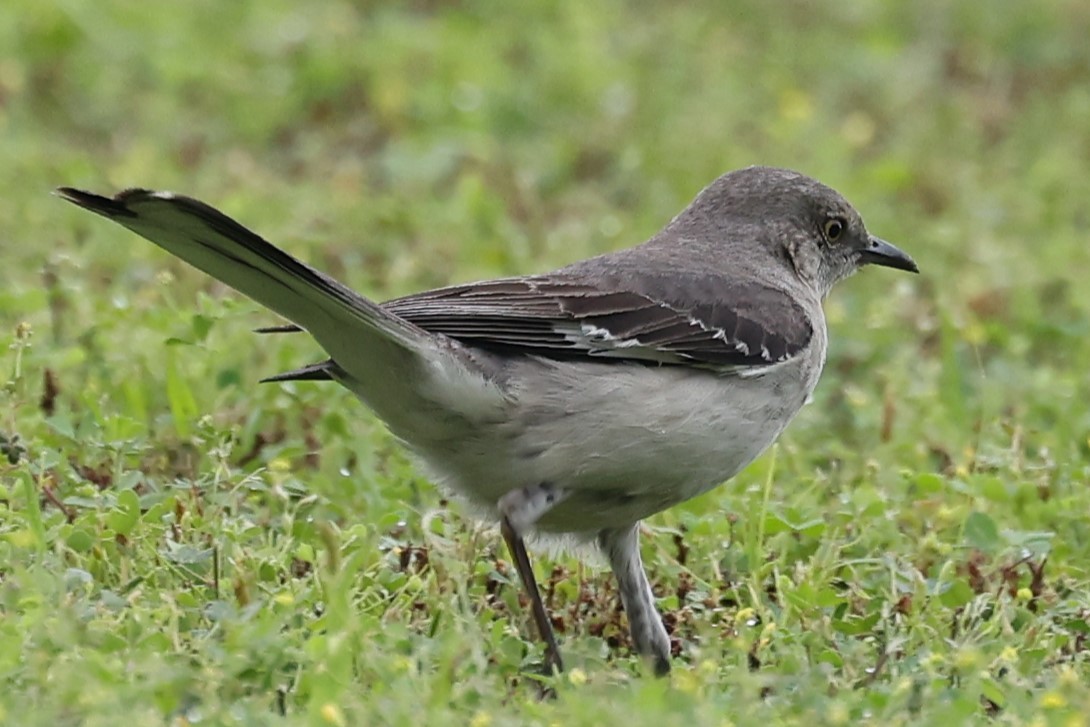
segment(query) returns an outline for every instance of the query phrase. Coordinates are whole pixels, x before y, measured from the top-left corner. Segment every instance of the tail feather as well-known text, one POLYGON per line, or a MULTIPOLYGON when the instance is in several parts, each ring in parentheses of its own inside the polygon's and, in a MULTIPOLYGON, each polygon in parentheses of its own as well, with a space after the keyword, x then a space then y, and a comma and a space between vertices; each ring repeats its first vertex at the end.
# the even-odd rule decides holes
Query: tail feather
POLYGON ((296 333, 304 330, 295 324, 285 324, 287 325, 267 326, 260 327, 253 330, 254 333, 263 334, 296 333))
MULTIPOLYGON (((59 188, 57 194, 68 201, 118 223, 274 311, 310 333, 331 357, 331 361, 284 374, 271 380, 333 378, 353 390, 394 429, 424 439, 431 428, 442 434, 442 424, 429 420, 427 412, 437 403, 454 414, 503 406, 503 397, 456 343, 428 333, 282 251, 231 218, 195 199, 164 192, 130 189, 110 198, 70 188, 59 188), (473 391, 468 399, 450 394, 454 392, 473 391), (466 388, 451 387, 451 380, 465 382, 466 388)), ((269 330, 294 331, 294 325, 269 330)))
POLYGON ((331 359, 323 362, 312 364, 293 370, 260 379, 260 383, 271 383, 293 381, 318 381, 335 380, 334 373, 336 365, 331 359))
POLYGON ((72 188, 61 188, 56 191, 63 198, 124 226, 281 315, 320 338, 326 328, 349 321, 411 347, 427 336, 419 328, 382 310, 380 306, 277 248, 239 223, 200 201, 171 193, 132 189, 123 191, 112 199, 72 188))

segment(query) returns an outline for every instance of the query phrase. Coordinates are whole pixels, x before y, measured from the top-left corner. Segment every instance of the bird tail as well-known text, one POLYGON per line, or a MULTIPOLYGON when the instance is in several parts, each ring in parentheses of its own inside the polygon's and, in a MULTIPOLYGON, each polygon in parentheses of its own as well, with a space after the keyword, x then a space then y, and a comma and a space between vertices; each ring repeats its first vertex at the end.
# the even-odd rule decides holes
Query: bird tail
MULTIPOLYGON (((455 344, 428 333, 282 251, 242 225, 212 207, 194 199, 170 193, 131 189, 110 198, 70 188, 59 188, 56 193, 64 199, 122 225, 279 314, 310 333, 335 361, 337 377, 392 426, 405 419, 402 410, 415 404, 437 403, 443 391, 427 391, 429 378, 442 390, 441 379, 470 377, 484 392, 483 376, 473 368, 455 344)), ((458 409, 457 402, 438 402, 448 408, 458 409)))

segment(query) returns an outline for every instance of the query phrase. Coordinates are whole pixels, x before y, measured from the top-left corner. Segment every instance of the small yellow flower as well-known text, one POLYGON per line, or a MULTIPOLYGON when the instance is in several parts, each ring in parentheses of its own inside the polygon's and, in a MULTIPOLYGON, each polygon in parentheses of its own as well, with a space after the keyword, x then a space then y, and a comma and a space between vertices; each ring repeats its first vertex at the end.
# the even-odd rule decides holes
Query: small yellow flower
POLYGON ((962 333, 965 340, 971 344, 982 344, 986 339, 986 329, 980 324, 975 323, 965 326, 962 333))
POLYGON ((959 650, 955 657, 955 664, 959 669, 966 670, 975 669, 980 663, 980 655, 979 651, 971 647, 966 647, 959 650))
POLYGON ((675 688, 679 691, 688 694, 697 694, 700 690, 701 685, 693 671, 685 669, 686 670, 675 670, 672 672, 673 676, 672 681, 675 688))
POLYGON ((584 685, 587 681, 587 674, 581 669, 575 668, 568 672, 568 680, 571 685, 578 687, 584 685))
POLYGON ((1055 691, 1050 691, 1043 694, 1040 703, 1042 708, 1047 709, 1059 709, 1067 706, 1067 700, 1063 695, 1055 691))
POLYGON ((945 657, 943 655, 936 652, 932 652, 923 659, 923 665, 927 668, 933 670, 938 668, 944 665, 946 661, 945 657))
POLYGON ((780 94, 780 112, 783 117, 791 121, 799 122, 808 120, 813 114, 813 104, 809 95, 798 89, 787 89, 780 94))
POLYGON ((470 727, 489 727, 492 721, 492 717, 490 713, 482 711, 478 711, 471 719, 470 723, 470 727))
POLYGON ((323 720, 327 723, 335 725, 338 727, 346 727, 346 721, 343 713, 337 705, 330 703, 326 703, 320 709, 320 714, 323 720))
POLYGON ((291 463, 289 459, 281 457, 276 457, 269 462, 268 467, 271 472, 291 472, 291 463))
POLYGON ((769 640, 776 630, 777 627, 775 621, 769 621, 764 625, 762 629, 761 638, 762 642, 769 640))
POLYGON ((851 716, 846 706, 839 703, 834 703, 829 709, 827 717, 829 725, 843 725, 849 723, 851 716))
POLYGON ((845 397, 850 404, 856 407, 861 408, 865 407, 869 404, 870 398, 868 394, 863 389, 851 386, 845 386, 842 390, 845 397))
POLYGON ((1032 601, 1034 597, 1032 592, 1030 588, 1022 587, 1024 588, 1019 588, 1016 594, 1017 599, 1022 602, 1027 602, 1032 601))
MULTIPOLYGON (((941 505, 936 512, 936 518, 943 522, 949 522, 959 518, 959 511, 957 508, 946 505, 941 505)), ((965 474, 968 474, 967 470, 965 474)))
POLYGON ((1012 663, 1018 660, 1018 650, 1011 646, 1006 646, 1001 652, 999 656, 999 660, 1006 663, 1012 663))
POLYGON ((851 145, 857 147, 865 147, 873 141, 876 133, 876 125, 874 121, 869 115, 857 111, 848 114, 841 126, 840 132, 843 138, 851 145))
POLYGON ((1058 672, 1057 677, 1058 683, 1064 687, 1073 687, 1080 686, 1082 681, 1077 672, 1071 666, 1063 666, 1058 672))

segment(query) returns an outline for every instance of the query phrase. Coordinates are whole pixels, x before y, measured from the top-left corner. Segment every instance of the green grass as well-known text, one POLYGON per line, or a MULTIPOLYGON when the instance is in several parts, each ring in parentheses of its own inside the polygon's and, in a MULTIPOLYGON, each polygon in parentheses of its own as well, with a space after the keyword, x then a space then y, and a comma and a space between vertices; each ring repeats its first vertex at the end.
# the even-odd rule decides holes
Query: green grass
POLYGON ((1090 215, 1090 7, 1085 2, 903 3, 509 3, 161 3, 7 0, 0 12, 0 372, 0 724, 603 724, 1086 724, 1090 598, 1090 215), (497 533, 441 498, 365 408, 331 384, 258 385, 255 380, 321 355, 304 336, 256 337, 249 330, 276 319, 141 240, 50 197, 53 186, 169 188, 205 199, 361 291, 380 299, 443 283, 538 270, 644 240, 720 172, 754 163, 797 167, 844 192, 876 232, 913 254, 923 276, 872 269, 839 287, 828 302, 831 357, 817 395, 774 450, 729 484, 647 522, 643 551, 680 652, 670 680, 652 680, 629 651, 609 576, 594 560, 540 557, 571 671, 556 682, 557 699, 541 702, 525 672, 540 658, 497 533))

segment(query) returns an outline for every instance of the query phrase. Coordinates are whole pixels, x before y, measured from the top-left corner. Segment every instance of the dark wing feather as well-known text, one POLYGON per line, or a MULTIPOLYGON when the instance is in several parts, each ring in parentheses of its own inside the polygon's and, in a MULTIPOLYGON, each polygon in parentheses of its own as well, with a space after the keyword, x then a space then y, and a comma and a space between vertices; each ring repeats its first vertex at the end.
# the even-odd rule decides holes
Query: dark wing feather
POLYGON ((299 332, 303 332, 302 328, 294 324, 281 324, 283 325, 265 326, 253 329, 253 333, 264 334, 292 333, 299 332))
POLYGON ((691 280, 644 278, 593 283, 559 279, 548 275, 483 282, 428 291, 387 302, 382 307, 426 330, 475 345, 558 358, 585 357, 609 357, 664 364, 696 365, 725 370, 767 366, 797 356, 810 340, 813 330, 804 310, 784 292, 756 283, 740 285, 717 278, 690 276, 691 280))

